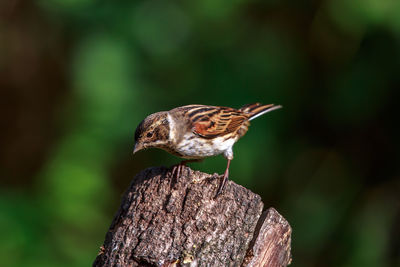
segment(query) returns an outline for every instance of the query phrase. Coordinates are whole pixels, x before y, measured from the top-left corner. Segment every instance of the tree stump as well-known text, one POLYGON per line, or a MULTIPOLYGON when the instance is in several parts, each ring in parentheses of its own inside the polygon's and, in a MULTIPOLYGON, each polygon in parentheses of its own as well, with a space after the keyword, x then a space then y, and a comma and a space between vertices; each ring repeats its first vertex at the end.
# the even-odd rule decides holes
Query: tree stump
POLYGON ((193 170, 184 166, 179 178, 174 178, 170 169, 163 167, 153 167, 139 173, 132 182, 124 196, 120 207, 114 218, 98 255, 93 266, 268 266, 287 266, 291 260, 290 252, 291 234, 291 228, 287 221, 275 210, 271 208, 263 212, 263 204, 260 197, 249 190, 231 181, 227 183, 224 192, 215 198, 221 180, 217 174, 212 175, 193 170))

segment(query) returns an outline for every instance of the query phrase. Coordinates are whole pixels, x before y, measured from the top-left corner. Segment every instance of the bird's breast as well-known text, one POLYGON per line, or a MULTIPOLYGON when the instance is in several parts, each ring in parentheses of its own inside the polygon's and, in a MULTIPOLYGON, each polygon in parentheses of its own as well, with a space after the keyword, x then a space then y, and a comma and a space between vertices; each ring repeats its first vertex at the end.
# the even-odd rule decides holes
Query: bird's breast
POLYGON ((218 155, 223 153, 227 150, 231 149, 234 144, 237 140, 237 138, 230 136, 223 136, 210 139, 203 138, 196 135, 192 133, 187 133, 182 139, 179 143, 175 145, 175 151, 179 154, 184 158, 192 159, 196 159, 208 157, 218 155))

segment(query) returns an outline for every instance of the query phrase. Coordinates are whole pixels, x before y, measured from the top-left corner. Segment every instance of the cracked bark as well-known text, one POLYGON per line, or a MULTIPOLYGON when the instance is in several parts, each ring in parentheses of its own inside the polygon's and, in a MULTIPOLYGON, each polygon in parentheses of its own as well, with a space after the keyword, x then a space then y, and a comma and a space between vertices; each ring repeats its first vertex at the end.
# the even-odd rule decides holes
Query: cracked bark
POLYGON ((263 212, 263 205, 260 196, 241 186, 229 180, 223 193, 214 199, 220 181, 217 174, 211 175, 195 171, 185 167, 178 179, 173 178, 170 169, 162 167, 155 167, 144 170, 137 175, 124 195, 120 208, 116 214, 93 266, 255 266, 287 266, 291 260, 290 252, 291 234, 291 228, 287 221, 275 210, 271 208, 263 212))

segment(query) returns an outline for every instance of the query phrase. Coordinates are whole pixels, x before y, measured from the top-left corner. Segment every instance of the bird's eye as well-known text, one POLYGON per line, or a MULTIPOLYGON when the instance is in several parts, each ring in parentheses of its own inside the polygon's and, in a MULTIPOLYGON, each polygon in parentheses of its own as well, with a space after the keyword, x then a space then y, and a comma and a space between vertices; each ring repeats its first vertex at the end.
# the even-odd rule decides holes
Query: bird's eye
POLYGON ((147 133, 146 137, 149 138, 151 138, 153 136, 153 132, 148 132, 150 133, 147 133))

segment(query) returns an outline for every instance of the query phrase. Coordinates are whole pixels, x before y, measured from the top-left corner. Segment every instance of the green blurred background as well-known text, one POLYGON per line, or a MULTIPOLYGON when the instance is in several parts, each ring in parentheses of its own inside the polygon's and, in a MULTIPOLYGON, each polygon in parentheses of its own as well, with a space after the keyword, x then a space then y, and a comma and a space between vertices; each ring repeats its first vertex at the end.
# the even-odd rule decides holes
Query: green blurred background
MULTIPOLYGON (((213 0, 191 1, 3 0, 0 4, 0 107, 1 121, 0 144, 0 257, 2 266, 89 266, 93 262, 124 191, 137 172, 151 166, 175 164, 180 160, 160 150, 149 150, 132 156, 133 134, 138 123, 148 114, 194 103, 237 107, 254 102, 282 104, 285 108, 254 120, 249 132, 235 147, 235 158, 231 166, 231 179, 261 195, 267 208, 273 205, 293 226, 293 266, 400 266, 400 156, 398 103, 400 95, 400 0, 361 0, 235 1, 213 0)), ((222 173, 227 163, 220 155, 190 166, 201 171, 222 173)))

